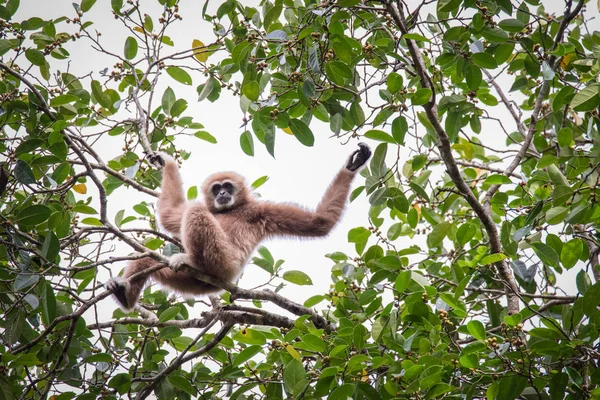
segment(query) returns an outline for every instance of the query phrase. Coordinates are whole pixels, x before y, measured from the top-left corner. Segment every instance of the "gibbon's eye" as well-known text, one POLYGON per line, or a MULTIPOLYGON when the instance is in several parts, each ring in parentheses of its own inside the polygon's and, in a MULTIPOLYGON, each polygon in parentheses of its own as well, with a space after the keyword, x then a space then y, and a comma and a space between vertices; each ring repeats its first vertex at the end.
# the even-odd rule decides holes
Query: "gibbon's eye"
POLYGON ((211 190, 213 194, 214 195, 216 196, 219 192, 221 190, 221 186, 220 184, 216 184, 212 186, 211 190))
POLYGON ((231 194, 233 193, 233 189, 234 187, 232 183, 230 182, 225 182, 224 184, 223 182, 222 188, 226 190, 227 192, 231 194))

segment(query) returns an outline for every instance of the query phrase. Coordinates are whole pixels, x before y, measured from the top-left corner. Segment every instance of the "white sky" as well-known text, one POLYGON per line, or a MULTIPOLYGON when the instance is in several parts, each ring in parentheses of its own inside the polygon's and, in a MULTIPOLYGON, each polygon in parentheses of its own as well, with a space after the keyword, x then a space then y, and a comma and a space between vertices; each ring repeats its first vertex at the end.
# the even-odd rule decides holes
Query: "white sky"
MULTIPOLYGON (((183 86, 164 74, 160 82, 156 98, 157 106, 165 86, 171 86, 178 97, 188 100, 188 108, 183 115, 192 115, 220 142, 216 146, 196 138, 178 138, 177 147, 193 152, 190 159, 184 163, 181 170, 185 186, 199 185, 205 176, 220 170, 234 170, 242 173, 250 183, 264 174, 271 178, 259 191, 263 198, 274 201, 290 201, 312 207, 316 206, 323 192, 350 152, 354 151, 357 141, 353 141, 347 146, 342 146, 338 140, 329 138, 331 133, 326 125, 313 123, 311 127, 315 135, 315 146, 311 148, 304 147, 293 137, 278 130, 276 139, 275 160, 269 155, 262 144, 255 139, 255 157, 246 157, 239 145, 239 135, 244 131, 240 127, 243 115, 237 100, 224 89, 218 102, 197 102, 196 86, 205 82, 206 78, 192 73, 193 86, 183 86)), ((274 240, 266 244, 276 259, 285 259, 284 270, 304 270, 312 279, 315 285, 301 287, 290 284, 282 293, 300 302, 313 295, 325 292, 329 288, 331 261, 323 256, 328 252, 343 251, 354 258, 354 245, 347 243, 347 231, 358 226, 368 226, 368 203, 364 195, 349 205, 341 222, 327 239, 315 240, 274 240)), ((166 33, 175 41, 174 51, 190 48, 192 39, 199 39, 208 44, 214 39, 211 24, 202 20, 201 12, 204 1, 188 1, 180 3, 180 14, 185 18, 166 33)), ((110 2, 100 0, 83 19, 95 21, 91 29, 102 31, 102 44, 115 53, 122 54, 125 39, 129 34, 110 13, 110 2)), ((66 47, 72 56, 71 72, 78 76, 92 72, 95 79, 100 79, 99 71, 114 64, 116 60, 108 59, 91 49, 87 40, 81 40, 74 43, 69 42, 66 47)), ((16 20, 34 15, 49 19, 64 15, 75 16, 71 0, 22 0, 16 20)), ((128 209, 140 201, 153 199, 134 190, 119 189, 109 199, 109 212, 111 216, 121 209, 128 209)), ((250 264, 240 284, 244 287, 253 287, 267 280, 267 274, 260 268, 250 264)), ((119 139, 110 138, 93 147, 108 159, 121 153, 119 139)), ((505 137, 485 129, 479 138, 487 143, 503 145, 505 137)), ((515 127, 509 115, 499 106, 494 109, 495 115, 501 118, 510 131, 515 127)), ((144 2, 145 11, 152 15, 156 28, 159 13, 156 1, 144 2)), ((424 246, 424 237, 413 240, 402 236, 397 242, 400 249, 415 243, 424 246)), ((52 72, 59 68, 64 72, 65 64, 53 60, 52 72)), ((208 8, 214 12, 221 2, 213 0, 208 8)), ((112 272, 116 275, 123 265, 112 265, 112 272)), ((408 149, 402 149, 402 164, 408 156, 408 149)), ((357 177, 354 187, 362 184, 363 178, 357 177)), ((97 197, 91 183, 89 195, 97 197)), ((163 52, 172 50, 166 46, 163 52)), ((373 149, 377 143, 371 143, 373 149)))

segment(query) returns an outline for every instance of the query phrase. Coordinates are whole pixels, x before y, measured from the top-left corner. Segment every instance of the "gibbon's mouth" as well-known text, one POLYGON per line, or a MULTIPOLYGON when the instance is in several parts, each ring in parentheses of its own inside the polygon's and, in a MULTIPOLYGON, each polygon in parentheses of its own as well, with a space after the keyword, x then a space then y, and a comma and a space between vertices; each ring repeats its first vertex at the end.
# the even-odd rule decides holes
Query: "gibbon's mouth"
POLYGON ((233 201, 233 197, 229 195, 220 195, 215 198, 216 203, 220 206, 225 206, 232 205, 233 201))

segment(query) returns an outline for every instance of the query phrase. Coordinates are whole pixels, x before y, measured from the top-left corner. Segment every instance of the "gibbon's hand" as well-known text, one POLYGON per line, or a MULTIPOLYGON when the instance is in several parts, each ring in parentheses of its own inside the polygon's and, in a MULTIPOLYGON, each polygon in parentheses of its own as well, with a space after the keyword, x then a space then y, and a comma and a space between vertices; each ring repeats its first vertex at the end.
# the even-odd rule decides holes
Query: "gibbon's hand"
POLYGON ((359 149, 353 152, 348 159, 346 167, 349 170, 353 172, 357 170, 367 162, 371 155, 371 151, 369 147, 363 142, 358 143, 359 149))

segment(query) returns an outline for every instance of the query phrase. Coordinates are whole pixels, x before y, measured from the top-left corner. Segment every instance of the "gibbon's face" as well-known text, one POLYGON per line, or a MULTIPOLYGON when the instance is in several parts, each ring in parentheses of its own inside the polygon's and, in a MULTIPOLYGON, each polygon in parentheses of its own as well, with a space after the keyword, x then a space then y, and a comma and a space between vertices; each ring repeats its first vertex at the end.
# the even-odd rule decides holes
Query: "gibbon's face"
POLYGON ((245 198, 245 186, 243 178, 239 175, 235 173, 218 173, 208 178, 204 185, 204 191, 207 205, 215 212, 225 211, 241 205, 245 198))

